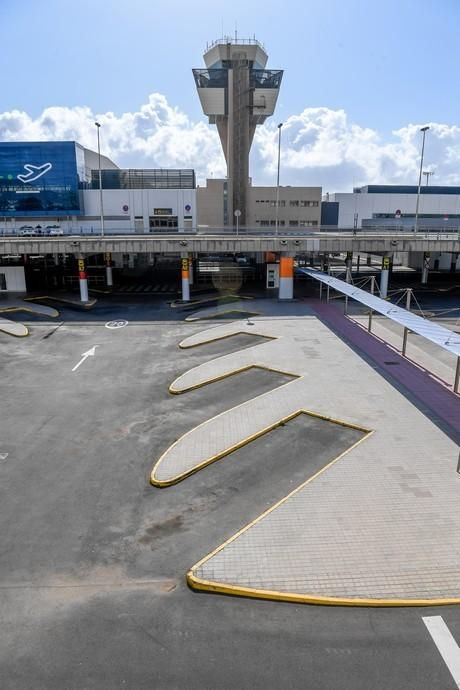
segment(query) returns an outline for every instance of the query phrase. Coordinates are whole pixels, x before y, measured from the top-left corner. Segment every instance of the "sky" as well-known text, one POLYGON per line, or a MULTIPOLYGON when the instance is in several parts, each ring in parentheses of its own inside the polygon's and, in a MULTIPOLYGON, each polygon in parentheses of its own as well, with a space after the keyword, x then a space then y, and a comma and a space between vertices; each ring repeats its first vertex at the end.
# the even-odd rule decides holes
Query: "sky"
POLYGON ((74 139, 94 150, 96 143, 95 119, 101 122, 101 150, 122 167, 194 167, 200 184, 208 177, 225 176, 225 164, 217 134, 202 112, 190 69, 204 66, 202 56, 207 43, 226 35, 258 38, 269 53, 267 68, 285 70, 275 114, 257 129, 251 153, 250 171, 254 184, 276 184, 277 124, 282 121, 281 184, 322 186, 324 191, 350 191, 353 186, 368 184, 417 184, 420 160, 421 126, 428 124, 424 169, 434 171, 430 184, 460 184, 460 115, 458 89, 460 0, 287 0, 283 3, 239 0, 228 3, 204 0, 166 2, 162 0, 0 0, 0 141, 18 141, 74 139))

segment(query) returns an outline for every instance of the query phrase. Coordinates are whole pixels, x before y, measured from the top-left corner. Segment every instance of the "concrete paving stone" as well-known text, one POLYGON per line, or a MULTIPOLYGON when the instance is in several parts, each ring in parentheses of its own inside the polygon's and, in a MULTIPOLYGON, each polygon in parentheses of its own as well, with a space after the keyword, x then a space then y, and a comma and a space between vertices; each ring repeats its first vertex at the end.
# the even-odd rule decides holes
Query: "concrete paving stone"
MULTIPOLYGON (((254 319, 252 327, 243 321, 221 325, 189 337, 180 344, 185 348, 245 331, 276 339, 208 362, 182 374, 173 384, 174 391, 184 391, 247 366, 267 367, 299 376, 295 380, 221 414, 189 432, 170 447, 154 470, 154 480, 166 482, 185 475, 215 456, 227 453, 232 447, 296 411, 305 410, 374 431, 338 461, 193 569, 192 577, 226 586, 272 590, 308 597, 317 594, 330 597, 375 599, 460 598, 460 558, 457 535, 460 524, 459 479, 455 471, 459 447, 390 383, 312 314, 303 317, 254 319), (316 358, 310 358, 302 346, 316 339, 316 358), (445 523, 446 511, 454 526, 445 523)), ((442 396, 453 395, 444 390, 436 392, 435 400, 441 400, 448 411, 452 401, 442 396)))

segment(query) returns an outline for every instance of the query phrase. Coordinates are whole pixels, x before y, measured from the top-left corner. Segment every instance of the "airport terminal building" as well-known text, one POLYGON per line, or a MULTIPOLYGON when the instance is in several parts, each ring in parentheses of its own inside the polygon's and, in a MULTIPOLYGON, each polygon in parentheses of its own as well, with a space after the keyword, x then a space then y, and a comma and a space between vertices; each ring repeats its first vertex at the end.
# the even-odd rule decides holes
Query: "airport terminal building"
MULTIPOLYGON (((16 142, 0 143, 0 228, 3 234, 20 234, 28 229, 46 235, 46 228, 57 226, 66 234, 101 233, 101 194, 99 190, 99 155, 74 141, 56 141, 52 142, 16 142)), ((196 226, 196 207, 195 174, 193 170, 149 169, 121 169, 107 157, 101 155, 102 203, 105 229, 107 233, 174 231, 183 232, 196 226)))

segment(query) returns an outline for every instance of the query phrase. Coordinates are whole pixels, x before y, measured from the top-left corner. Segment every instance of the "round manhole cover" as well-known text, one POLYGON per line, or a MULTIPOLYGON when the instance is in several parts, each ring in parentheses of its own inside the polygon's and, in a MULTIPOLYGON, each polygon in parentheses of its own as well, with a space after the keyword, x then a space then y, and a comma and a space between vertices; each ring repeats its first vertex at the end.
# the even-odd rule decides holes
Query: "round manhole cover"
POLYGON ((114 320, 110 321, 105 324, 105 327, 109 329, 116 329, 124 327, 128 325, 128 321, 120 319, 121 320, 114 320))

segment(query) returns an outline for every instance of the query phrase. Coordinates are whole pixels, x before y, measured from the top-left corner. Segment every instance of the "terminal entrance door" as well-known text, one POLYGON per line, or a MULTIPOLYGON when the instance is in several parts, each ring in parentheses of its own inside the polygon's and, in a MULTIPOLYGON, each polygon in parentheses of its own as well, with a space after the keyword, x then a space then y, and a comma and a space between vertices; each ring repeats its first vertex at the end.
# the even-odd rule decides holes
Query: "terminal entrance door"
POLYGON ((169 208, 159 208, 157 209, 153 209, 153 215, 149 216, 149 226, 150 232, 158 232, 172 230, 177 230, 178 226, 178 219, 177 215, 173 215, 173 209, 169 208))

